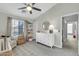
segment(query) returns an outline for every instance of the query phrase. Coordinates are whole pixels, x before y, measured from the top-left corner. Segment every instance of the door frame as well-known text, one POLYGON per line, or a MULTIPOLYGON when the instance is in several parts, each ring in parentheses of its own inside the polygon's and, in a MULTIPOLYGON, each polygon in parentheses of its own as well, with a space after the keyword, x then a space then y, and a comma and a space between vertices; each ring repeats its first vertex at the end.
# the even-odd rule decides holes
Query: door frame
MULTIPOLYGON (((63 20, 63 17, 70 16, 77 14, 78 16, 78 21, 79 23, 79 12, 75 12, 73 13, 69 13, 62 16, 61 15, 61 20, 63 20)), ((77 28, 78 26, 77 31, 77 51, 79 55, 79 49, 78 47, 79 43, 78 45, 79 37, 79 24, 78 22, 77 24, 77 28)), ((63 27, 62 29, 62 48, 63 46, 63 27)), ((61 22, 63 23, 63 21, 61 22)), ((63 25, 64 24, 62 24, 62 25, 63 25)))

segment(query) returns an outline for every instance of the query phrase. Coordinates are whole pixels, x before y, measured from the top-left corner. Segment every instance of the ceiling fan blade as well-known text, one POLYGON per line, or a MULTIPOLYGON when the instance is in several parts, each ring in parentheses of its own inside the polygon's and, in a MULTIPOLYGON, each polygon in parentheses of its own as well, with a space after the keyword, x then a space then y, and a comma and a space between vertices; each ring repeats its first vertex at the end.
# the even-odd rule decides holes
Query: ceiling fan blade
POLYGON ((20 10, 21 9, 25 9, 27 7, 23 7, 21 8, 17 8, 20 10))
POLYGON ((22 3, 25 5, 27 5, 27 3, 22 3))
POLYGON ((35 5, 35 3, 32 3, 32 5, 35 5))
POLYGON ((22 10, 23 13, 26 13, 26 10, 22 10))
POLYGON ((38 11, 41 11, 41 9, 34 7, 31 8, 38 11))
POLYGON ((28 11, 30 12, 31 15, 32 13, 32 11, 28 11))

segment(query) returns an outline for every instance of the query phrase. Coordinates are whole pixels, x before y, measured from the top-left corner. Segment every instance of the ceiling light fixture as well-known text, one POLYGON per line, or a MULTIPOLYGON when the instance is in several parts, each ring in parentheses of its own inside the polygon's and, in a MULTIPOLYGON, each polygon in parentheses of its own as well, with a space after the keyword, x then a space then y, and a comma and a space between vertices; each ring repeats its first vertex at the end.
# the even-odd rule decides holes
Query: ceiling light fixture
POLYGON ((28 11, 31 11, 32 9, 31 5, 30 7, 29 5, 27 8, 28 11))

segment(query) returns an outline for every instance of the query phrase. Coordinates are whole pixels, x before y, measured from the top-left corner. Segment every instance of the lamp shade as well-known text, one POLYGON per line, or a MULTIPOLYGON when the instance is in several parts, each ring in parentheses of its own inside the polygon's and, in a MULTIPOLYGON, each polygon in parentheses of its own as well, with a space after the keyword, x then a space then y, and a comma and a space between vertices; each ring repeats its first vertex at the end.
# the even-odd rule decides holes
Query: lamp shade
POLYGON ((54 26, 53 25, 49 25, 49 30, 53 30, 54 28, 54 26))

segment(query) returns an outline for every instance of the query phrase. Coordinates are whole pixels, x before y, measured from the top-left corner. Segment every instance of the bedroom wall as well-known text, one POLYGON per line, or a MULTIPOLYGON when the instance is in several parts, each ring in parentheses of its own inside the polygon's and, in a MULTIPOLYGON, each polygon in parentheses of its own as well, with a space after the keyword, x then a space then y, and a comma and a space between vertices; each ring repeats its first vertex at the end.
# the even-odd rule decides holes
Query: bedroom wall
MULTIPOLYGON (((74 13, 79 12, 79 4, 77 3, 70 3, 72 4, 66 3, 61 3, 63 4, 59 3, 60 4, 57 4, 49 10, 34 20, 36 21, 33 22, 34 26, 33 25, 34 32, 33 30, 34 36, 33 36, 35 39, 36 35, 35 35, 38 30, 42 31, 42 23, 47 20, 48 21, 52 24, 53 24, 55 28, 60 30, 60 35, 62 38, 62 21, 61 16, 62 16, 74 13)), ((57 39, 60 40, 62 39, 57 39)), ((62 41, 61 40, 61 42, 62 42, 62 41)))
MULTIPOLYGON (((35 31, 42 30, 42 23, 47 20, 48 21, 52 24, 53 24, 55 28, 60 30, 61 31, 60 34, 62 31, 62 23, 61 16, 72 13, 77 12, 79 12, 79 4, 77 2, 76 4, 74 3, 71 4, 67 3, 61 3, 63 4, 59 3, 61 4, 57 4, 45 13, 40 16, 34 20, 36 21, 33 22, 34 26, 33 25, 34 29, 33 27, 34 31, 35 29, 34 34, 37 32, 35 31)), ((36 37, 35 35, 34 38, 36 37)), ((62 34, 61 33, 61 35, 62 35, 62 34)))
POLYGON ((0 36, 2 34, 6 34, 7 26, 7 15, 6 15, 2 13, 0 13, 0 36))
POLYGON ((78 56, 79 54, 79 14, 78 17, 78 43, 77 41, 78 45, 78 56))

